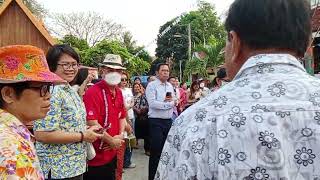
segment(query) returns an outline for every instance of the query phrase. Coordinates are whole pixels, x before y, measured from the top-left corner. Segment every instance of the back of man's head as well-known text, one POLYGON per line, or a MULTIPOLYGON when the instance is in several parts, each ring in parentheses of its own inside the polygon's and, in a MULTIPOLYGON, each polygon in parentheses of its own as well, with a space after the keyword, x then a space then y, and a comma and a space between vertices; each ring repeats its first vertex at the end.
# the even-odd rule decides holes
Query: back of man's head
POLYGON ((226 32, 234 31, 236 32, 244 45, 251 49, 257 50, 264 49, 276 49, 293 52, 298 56, 303 57, 309 43, 311 36, 311 14, 310 5, 307 0, 236 0, 230 7, 228 16, 225 23, 226 32))

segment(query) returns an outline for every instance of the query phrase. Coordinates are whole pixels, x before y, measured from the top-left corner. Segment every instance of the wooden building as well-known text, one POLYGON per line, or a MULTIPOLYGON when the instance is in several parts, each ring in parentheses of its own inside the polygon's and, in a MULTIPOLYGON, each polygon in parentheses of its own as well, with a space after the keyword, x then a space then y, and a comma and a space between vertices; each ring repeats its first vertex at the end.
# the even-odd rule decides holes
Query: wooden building
POLYGON ((31 45, 36 46, 42 49, 46 52, 51 47, 55 44, 55 40, 53 39, 45 28, 42 22, 37 19, 25 5, 21 0, 5 0, 3 4, 0 7, 0 46, 13 45, 17 44, 26 45, 31 45))

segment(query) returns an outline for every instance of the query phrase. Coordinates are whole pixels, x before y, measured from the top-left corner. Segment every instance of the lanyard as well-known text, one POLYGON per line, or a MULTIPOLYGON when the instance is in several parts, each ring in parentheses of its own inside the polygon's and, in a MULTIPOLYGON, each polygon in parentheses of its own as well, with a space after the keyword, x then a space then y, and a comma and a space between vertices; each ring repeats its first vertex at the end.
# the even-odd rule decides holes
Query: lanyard
MULTIPOLYGON (((111 123, 108 123, 108 104, 106 96, 106 93, 104 89, 102 89, 103 96, 105 105, 105 112, 106 116, 105 114, 105 119, 103 127, 105 131, 106 131, 111 128, 111 123)), ((102 149, 103 145, 103 141, 101 139, 101 142, 99 148, 100 149, 102 149)))

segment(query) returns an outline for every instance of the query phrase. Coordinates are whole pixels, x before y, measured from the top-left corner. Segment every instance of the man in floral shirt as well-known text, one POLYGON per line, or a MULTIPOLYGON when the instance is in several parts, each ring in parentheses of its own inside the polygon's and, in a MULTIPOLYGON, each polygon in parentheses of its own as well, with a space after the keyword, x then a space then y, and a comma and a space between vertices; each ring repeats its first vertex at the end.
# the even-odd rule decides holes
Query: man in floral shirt
POLYGON ((307 74, 300 61, 310 43, 311 29, 310 4, 305 0, 235 0, 230 9, 225 24, 228 36, 226 43, 225 61, 228 77, 234 80, 188 109, 177 118, 171 129, 162 153, 155 179, 170 180, 190 179, 205 180, 211 179, 228 180, 244 179, 261 180, 273 179, 282 180, 296 179, 303 180, 320 179, 320 138, 319 134, 320 122, 320 80, 307 74))

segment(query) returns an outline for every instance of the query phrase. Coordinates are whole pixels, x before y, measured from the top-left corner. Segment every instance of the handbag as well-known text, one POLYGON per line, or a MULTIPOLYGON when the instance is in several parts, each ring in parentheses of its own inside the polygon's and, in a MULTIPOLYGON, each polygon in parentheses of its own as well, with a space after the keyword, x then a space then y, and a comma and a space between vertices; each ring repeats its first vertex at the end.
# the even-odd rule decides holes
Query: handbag
POLYGON ((91 160, 95 158, 94 157, 96 156, 96 153, 94 147, 92 143, 88 143, 87 141, 86 146, 87 156, 87 160, 91 160))
POLYGON ((126 147, 129 147, 130 150, 135 147, 136 147, 136 136, 133 134, 128 135, 127 137, 126 133, 124 139, 125 139, 126 147))

